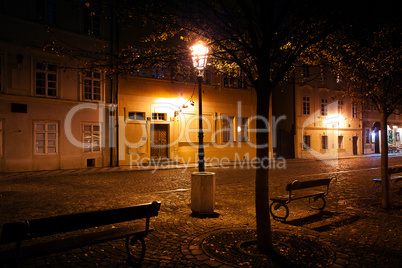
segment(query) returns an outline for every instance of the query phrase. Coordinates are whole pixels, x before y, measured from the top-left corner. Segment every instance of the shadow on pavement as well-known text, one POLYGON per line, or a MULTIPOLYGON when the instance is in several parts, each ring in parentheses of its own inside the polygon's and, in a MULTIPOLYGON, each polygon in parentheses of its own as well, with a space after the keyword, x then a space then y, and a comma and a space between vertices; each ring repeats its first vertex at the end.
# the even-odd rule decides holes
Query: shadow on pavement
POLYGON ((339 215, 339 213, 336 213, 328 211, 322 211, 322 212, 302 218, 292 220, 284 222, 282 223, 297 226, 302 226, 308 224, 310 224, 316 222, 321 221, 324 219, 328 219, 339 215))

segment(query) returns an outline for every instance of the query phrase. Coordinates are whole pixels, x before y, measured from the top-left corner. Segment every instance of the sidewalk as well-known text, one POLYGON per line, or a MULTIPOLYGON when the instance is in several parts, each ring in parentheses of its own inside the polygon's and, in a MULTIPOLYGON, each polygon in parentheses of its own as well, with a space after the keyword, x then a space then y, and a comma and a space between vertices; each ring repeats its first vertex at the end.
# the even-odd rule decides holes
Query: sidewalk
MULTIPOLYGON (((191 185, 190 174, 196 170, 177 167, 164 168, 158 171, 128 172, 128 167, 121 167, 0 174, 1 224, 18 220, 130 205, 158 200, 162 202, 160 215, 150 221, 155 230, 146 238, 147 252, 141 267, 261 267, 268 264, 264 257, 250 249, 242 247, 240 241, 247 241, 255 238, 254 181, 254 171, 247 169, 237 169, 233 167, 210 169, 217 174, 216 210, 218 217, 201 219, 190 216, 191 185)), ((331 185, 324 214, 317 214, 309 209, 305 201, 296 201, 289 204, 290 216, 286 223, 272 220, 274 241, 287 257, 304 267, 390 267, 401 267, 402 237, 402 198, 400 185, 391 185, 394 208, 390 210, 380 209, 378 193, 373 191, 372 180, 376 175, 371 168, 358 168, 346 172, 331 185)), ((124 240, 117 240, 108 243, 25 261, 23 266, 38 267, 125 267, 124 256, 124 240)), ((303 175, 320 178, 324 175, 315 176, 314 172, 322 174, 328 172, 325 161, 290 160, 286 172, 273 169, 270 181, 270 195, 274 196, 284 192, 284 186, 290 178, 305 179, 303 175)), ((400 163, 400 157, 390 160, 390 166, 400 163)), ((365 156, 352 161, 365 161, 365 156)), ((353 163, 345 159, 345 164, 353 163)))

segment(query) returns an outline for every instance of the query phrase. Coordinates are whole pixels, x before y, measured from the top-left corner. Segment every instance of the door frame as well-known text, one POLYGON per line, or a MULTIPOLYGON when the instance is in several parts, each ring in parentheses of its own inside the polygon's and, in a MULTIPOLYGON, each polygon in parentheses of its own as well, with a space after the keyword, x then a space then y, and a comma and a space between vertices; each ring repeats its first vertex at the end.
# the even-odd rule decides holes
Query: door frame
MULTIPOLYGON (((166 123, 151 123, 150 126, 150 158, 169 158, 170 152, 169 152, 170 128, 170 124, 166 123), (165 126, 166 128, 166 143, 164 147, 166 147, 166 154, 165 156, 155 155, 152 154, 153 152, 152 148, 154 147, 153 145, 155 130, 155 126, 165 126)), ((160 145, 157 145, 158 149, 161 149, 160 145)))

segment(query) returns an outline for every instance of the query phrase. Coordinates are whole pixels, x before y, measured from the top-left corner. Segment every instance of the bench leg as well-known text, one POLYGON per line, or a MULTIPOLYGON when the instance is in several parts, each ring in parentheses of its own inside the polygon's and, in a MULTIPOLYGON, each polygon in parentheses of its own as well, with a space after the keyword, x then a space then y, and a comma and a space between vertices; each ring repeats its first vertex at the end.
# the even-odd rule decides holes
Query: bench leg
POLYGON ((131 237, 126 237, 126 250, 128 255, 128 259, 133 262, 138 263, 139 263, 144 259, 145 255, 146 248, 144 238, 143 236, 133 236, 131 237))
POLYGON ((285 203, 274 201, 273 201, 270 206, 270 213, 274 219, 282 219, 280 220, 286 221, 286 219, 289 215, 289 211, 288 207, 285 203))
POLYGON ((324 209, 326 205, 326 203, 325 198, 322 196, 312 196, 314 197, 309 197, 309 204, 312 209, 320 210, 320 211, 324 209))

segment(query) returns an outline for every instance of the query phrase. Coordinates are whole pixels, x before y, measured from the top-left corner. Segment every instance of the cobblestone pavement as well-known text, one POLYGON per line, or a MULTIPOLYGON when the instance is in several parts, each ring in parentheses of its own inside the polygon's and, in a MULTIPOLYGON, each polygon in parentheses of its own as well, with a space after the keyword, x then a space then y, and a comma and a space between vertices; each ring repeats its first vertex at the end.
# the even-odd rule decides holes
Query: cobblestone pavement
MULTIPOLYGON (((258 263, 238 263, 233 259, 226 259, 213 256, 205 250, 203 243, 213 235, 234 230, 255 230, 254 189, 254 169, 232 165, 221 167, 207 167, 207 171, 216 172, 216 213, 220 216, 212 218, 195 218, 190 215, 191 186, 190 177, 195 168, 185 169, 176 168, 152 171, 131 170, 123 167, 75 170, 61 170, 55 171, 0 174, 0 225, 7 222, 86 211, 119 207, 149 202, 156 200, 163 202, 159 216, 151 220, 151 225, 155 230, 146 237, 147 253, 141 267, 253 267, 258 263)), ((287 160, 286 170, 274 165, 270 172, 270 196, 284 194, 285 184, 295 179, 304 180, 337 176, 338 180, 331 183, 326 208, 320 215, 311 210, 305 200, 294 201, 289 204, 290 215, 286 223, 272 220, 273 231, 285 232, 308 239, 327 250, 331 261, 325 266, 340 267, 402 267, 401 253, 402 215, 402 184, 391 183, 392 209, 385 210, 380 207, 379 189, 373 187, 372 179, 380 175, 379 156, 323 161, 303 160, 287 160)), ((57 267, 128 267, 124 260, 125 255, 123 239, 107 243, 25 261, 23 266, 38 267, 50 266, 57 267)), ((402 157, 389 157, 389 166, 402 165, 402 157)))

